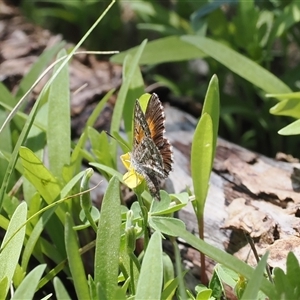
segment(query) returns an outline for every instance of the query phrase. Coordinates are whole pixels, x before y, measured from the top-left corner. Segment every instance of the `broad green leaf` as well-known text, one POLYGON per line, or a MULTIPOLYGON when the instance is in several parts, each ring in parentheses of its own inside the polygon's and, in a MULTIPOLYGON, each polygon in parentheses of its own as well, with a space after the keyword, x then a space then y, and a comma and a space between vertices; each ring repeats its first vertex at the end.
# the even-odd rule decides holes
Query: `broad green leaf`
POLYGON ((210 116, 212 120, 213 132, 213 151, 211 163, 211 168, 212 168, 214 157, 215 156, 217 140, 219 124, 220 110, 220 103, 219 90, 218 79, 216 75, 213 75, 212 79, 211 79, 207 90, 203 107, 202 111, 202 115, 206 113, 210 116))
POLYGON ((203 216, 204 211, 204 207, 207 195, 209 184, 209 180, 212 166, 213 146, 214 139, 213 135, 212 120, 210 116, 205 112, 201 117, 194 134, 191 151, 191 171, 193 182, 194 192, 196 200, 195 204, 197 208, 197 213, 198 217, 203 216))
POLYGON ((281 135, 296 135, 300 134, 300 120, 298 120, 294 122, 279 130, 278 133, 281 135))
POLYGON ((272 298, 274 299, 294 299, 290 297, 288 298, 288 294, 291 296, 293 288, 288 279, 286 275, 282 269, 276 267, 273 272, 274 276, 274 283, 276 291, 276 298, 272 298))
POLYGON ((119 180, 114 176, 110 181, 102 202, 100 219, 99 221, 96 241, 95 258, 95 263, 94 267, 95 273, 94 280, 96 285, 100 284, 101 288, 105 295, 106 299, 112 299, 117 288, 119 258, 121 219, 120 197, 119 192, 119 180))
POLYGON ((205 37, 195 36, 184 36, 180 38, 186 42, 196 47, 225 66, 233 72, 260 88, 267 93, 290 93, 291 89, 284 83, 273 74, 268 71, 253 61, 246 57, 242 55, 221 43, 205 37))
POLYGON ((161 292, 163 281, 163 269, 161 236, 160 232, 156 231, 152 236, 150 240, 147 248, 144 257, 138 282, 136 291, 135 300, 157 299, 161 299, 161 292))
MULTIPOLYGON (((207 56, 203 52, 196 47, 185 42, 181 40, 179 36, 170 36, 153 41, 149 42, 145 48, 139 62, 140 65, 147 65, 158 64, 168 62, 172 62, 188 60, 200 58, 207 56)), ((126 55, 130 54, 134 57, 137 52, 138 46, 133 48, 119 54, 115 55, 110 58, 113 63, 123 63, 126 55)))
MULTIPOLYGON (((132 80, 134 76, 142 53, 145 46, 147 42, 145 39, 139 47, 137 52, 132 60, 129 68, 123 68, 123 83, 118 94, 117 101, 114 108, 111 125, 111 133, 114 134, 114 132, 119 132, 121 121, 123 115, 123 111, 127 94, 132 80)), ((115 162, 117 153, 117 145, 116 141, 111 140, 111 153, 115 162)), ((128 60, 128 55, 127 58, 128 60)), ((126 62, 125 65, 126 67, 126 62)))
POLYGON ((72 275, 72 281, 73 281, 77 297, 77 299, 90 299, 89 290, 86 278, 85 271, 83 264, 82 258, 79 252, 78 238, 73 228, 74 224, 69 213, 66 213, 65 230, 65 242, 68 260, 69 267, 72 275))
POLYGON ((231 287, 234 288, 235 285, 238 280, 238 274, 235 272, 227 268, 220 264, 217 264, 214 269, 214 273, 216 273, 220 279, 220 280, 224 282, 231 287))
POLYGON ((37 288, 39 282, 46 267, 46 264, 41 264, 43 265, 39 265, 32 270, 24 279, 16 290, 12 298, 11 297, 12 300, 23 299, 31 299, 35 298, 33 297, 37 288))
MULTIPOLYGON (((15 211, 11 219, 7 230, 1 245, 0 260, 0 282, 4 283, 3 279, 6 277, 9 283, 11 282, 17 265, 19 260, 24 240, 26 226, 24 226, 26 220, 27 212, 27 204, 22 201, 15 211)), ((9 285, 7 285, 4 294, 6 295, 8 291, 9 285)))
POLYGON ((56 199, 60 192, 60 188, 59 184, 56 179, 49 170, 45 167, 40 159, 36 157, 36 155, 29 149, 25 147, 21 147, 19 152, 21 160, 24 170, 24 175, 35 187, 48 204, 50 204, 56 199))
POLYGON ((196 300, 209 300, 211 299, 212 291, 211 289, 206 288, 201 291, 197 293, 196 300))
POLYGON ((55 295, 57 300, 71 300, 71 297, 69 295, 67 290, 60 279, 61 278, 55 277, 53 280, 53 284, 55 291, 55 295))
POLYGON ((246 300, 247 299, 256 299, 259 291, 259 287, 260 287, 264 274, 265 268, 267 264, 268 252, 261 258, 253 274, 250 279, 242 296, 242 299, 246 300))
POLYGON ((177 226, 183 228, 181 229, 185 229, 185 224, 181 220, 169 217, 151 216, 149 219, 149 225, 156 230, 166 234, 170 236, 177 236, 177 232, 170 229, 171 228, 174 226, 177 226), (169 225, 173 225, 172 227, 169 225))
POLYGON ((293 287, 293 289, 296 294, 294 295, 295 299, 300 297, 299 280, 298 275, 300 271, 299 262, 297 258, 293 252, 289 252, 287 258, 286 269, 287 267, 286 275, 291 283, 293 287))
MULTIPOLYGON (((70 113, 70 103, 69 80, 69 74, 68 65, 65 65, 61 70, 53 81, 49 89, 48 100, 48 125, 47 130, 48 152, 50 171, 63 183, 62 172, 64 166, 70 163, 71 134, 70 113)), ((59 51, 58 59, 66 55, 66 50, 59 51)), ((59 68, 62 63, 58 63, 53 70, 54 74, 59 68)), ((63 178, 68 181, 70 178, 63 178)))
POLYGON ((283 100, 278 103, 270 109, 270 113, 276 115, 281 115, 293 117, 299 119, 300 119, 300 97, 296 99, 294 99, 292 98, 283 100))
POLYGON ((5 299, 6 297, 7 292, 6 291, 9 287, 8 278, 5 276, 4 278, 0 279, 0 299, 5 299))

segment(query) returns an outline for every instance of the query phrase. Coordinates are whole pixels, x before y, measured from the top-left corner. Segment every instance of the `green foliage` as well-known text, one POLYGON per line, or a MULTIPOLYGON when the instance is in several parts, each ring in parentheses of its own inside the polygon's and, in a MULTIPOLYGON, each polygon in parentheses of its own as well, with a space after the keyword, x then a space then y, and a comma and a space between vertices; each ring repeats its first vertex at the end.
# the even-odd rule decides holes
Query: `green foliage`
MULTIPOLYGON (((89 119, 77 144, 73 146, 70 141, 69 86, 67 63, 89 32, 66 57, 64 51, 59 52, 52 77, 46 85, 29 115, 22 113, 23 91, 15 98, 0 84, 0 88, 6 97, 0 99, 1 108, 0 118, 3 123, 0 133, 0 146, 1 162, 0 225, 6 233, 0 247, 0 299, 24 297, 31 299, 36 298, 36 290, 47 299, 51 297, 47 286, 53 283, 56 299, 171 299, 175 295, 184 299, 188 294, 191 299, 220 299, 224 293, 224 282, 234 287, 239 299, 268 297, 272 299, 290 299, 299 297, 299 284, 296 278, 299 271, 299 263, 293 254, 288 255, 286 275, 280 268, 274 271, 274 285, 264 277, 267 254, 263 257, 255 270, 236 258, 210 245, 187 231, 183 222, 174 217, 175 213, 192 201, 199 221, 203 215, 219 125, 219 82, 216 76, 212 77, 207 89, 202 115, 196 128, 192 146, 191 165, 195 196, 189 197, 188 193, 171 194, 161 191, 161 202, 153 201, 144 184, 135 189, 138 200, 128 208, 120 204, 120 185, 123 181, 122 175, 117 169, 117 144, 103 133, 98 133, 92 128, 96 118, 113 92, 109 92, 99 103, 89 119), (181 260, 175 238, 179 237, 195 248, 223 265, 217 267, 208 287, 197 286, 194 293, 186 290, 183 278, 186 272, 181 269, 181 260), (89 186, 93 170, 80 171, 84 159, 100 171, 108 183, 101 208, 92 206, 89 186), (174 246, 177 278, 170 259, 162 250, 162 240, 167 235, 174 246), (91 275, 87 275, 85 269, 86 263, 84 254, 89 254, 93 263, 91 275), (144 249, 138 257, 135 252, 136 240, 144 237, 144 249), (11 194, 11 189, 20 177, 24 181, 15 195, 11 194), (12 282, 16 293, 10 298, 8 292, 12 282), (88 152, 84 147, 89 138, 91 148, 88 152), (13 112, 5 119, 5 110, 13 112), (11 107, 7 99, 12 100, 16 107, 11 107), (44 164, 45 160, 49 162, 49 167, 44 164), (67 286, 66 279, 72 287, 67 286)), ((154 45, 159 46, 165 61, 202 57, 213 58, 258 88, 254 93, 248 86, 242 87, 253 95, 262 97, 262 92, 281 93, 272 97, 294 100, 299 96, 290 93, 289 87, 265 68, 258 65, 264 49, 268 49, 275 37, 283 35, 277 20, 275 31, 269 21, 274 17, 267 13, 262 14, 251 1, 238 4, 239 15, 231 20, 231 31, 226 31, 224 18, 212 23, 221 14, 220 5, 207 4, 198 10, 198 3, 192 1, 178 2, 185 16, 166 9, 151 1, 139 1, 132 4, 134 8, 148 23, 161 22, 155 29, 164 35, 171 33, 175 36, 148 43, 144 42, 125 56, 123 70, 124 80, 119 93, 112 120, 112 133, 117 136, 123 118, 129 144, 132 140, 132 110, 135 99, 140 96, 143 89, 143 79, 138 65, 144 60, 150 63, 163 61, 150 55, 154 45), (209 29, 215 36, 215 40, 201 36, 209 29), (194 10, 191 22, 184 20, 190 10, 194 10), (224 45, 221 36, 227 36, 231 46, 224 45), (172 50, 167 58, 167 43, 172 41, 172 50), (237 49, 243 49, 248 58, 238 53, 237 49), (246 36, 235 35, 243 28, 246 36), (263 30, 267 25, 272 35, 263 30), (258 33, 252 34, 260 23, 258 33), (263 78, 265 85, 258 79, 259 75, 263 78)), ((22 89, 26 89, 25 96, 30 92, 29 87, 37 82, 38 72, 34 70, 23 81, 22 89)), ((273 110, 277 113, 290 114, 296 102, 288 101, 273 110)), ((39 70, 59 51, 58 47, 42 55, 39 70)), ((277 19, 285 23, 287 28, 294 23, 286 19, 290 12, 287 8, 277 19)), ((229 74, 222 69, 220 73, 223 80, 229 74)), ((76 12, 79 4, 69 4, 76 12)), ((115 61, 123 59, 121 55, 114 57, 115 61)), ((216 63, 208 59, 211 66, 216 63)))

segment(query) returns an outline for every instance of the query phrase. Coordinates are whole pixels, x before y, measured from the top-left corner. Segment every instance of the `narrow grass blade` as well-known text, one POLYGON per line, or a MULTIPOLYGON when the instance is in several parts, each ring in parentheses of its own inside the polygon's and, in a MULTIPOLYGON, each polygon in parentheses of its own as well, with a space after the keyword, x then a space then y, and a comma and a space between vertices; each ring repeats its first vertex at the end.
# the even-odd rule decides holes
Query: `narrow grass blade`
POLYGON ((243 78, 260 88, 267 93, 288 93, 292 90, 283 82, 273 74, 268 71, 253 61, 239 53, 233 50, 221 43, 205 37, 197 36, 184 36, 180 38, 186 42, 194 46, 227 67, 229 69, 243 78))
POLYGON ((257 299, 257 296, 259 291, 259 287, 261 284, 264 274, 265 268, 267 263, 268 253, 266 253, 262 258, 258 264, 258 265, 253 273, 253 274, 247 285, 247 286, 242 296, 241 300, 252 299, 257 299))
POLYGON ((95 275, 94 279, 96 286, 101 285, 101 290, 105 295, 106 299, 112 299, 117 288, 119 260, 119 253, 121 233, 120 231, 121 227, 121 214, 119 188, 119 180, 114 176, 110 181, 102 202, 101 213, 98 228, 96 241, 95 260, 95 275))
POLYGON ((160 232, 156 231, 152 236, 149 242, 143 261, 139 278, 137 286, 137 290, 135 300, 157 299, 161 299, 163 280, 163 268, 161 236, 160 232))
MULTIPOLYGON (((158 39, 154 41, 149 42, 145 48, 139 62, 141 64, 157 64, 167 62, 181 61, 195 59, 207 56, 206 54, 196 47, 192 45, 181 40, 179 36, 170 36, 164 38, 158 39), (155 53, 160 55, 152 55, 155 53)), ((138 50, 138 46, 133 48, 116 55, 112 56, 110 60, 115 63, 123 63, 126 56, 128 55, 135 56, 138 50)))
POLYGON ((69 213, 66 214, 65 229, 65 242, 68 260, 71 273, 77 297, 77 299, 83 299, 90 300, 89 290, 85 273, 85 271, 80 253, 79 254, 78 238, 73 228, 74 225, 72 221, 71 217, 69 213))

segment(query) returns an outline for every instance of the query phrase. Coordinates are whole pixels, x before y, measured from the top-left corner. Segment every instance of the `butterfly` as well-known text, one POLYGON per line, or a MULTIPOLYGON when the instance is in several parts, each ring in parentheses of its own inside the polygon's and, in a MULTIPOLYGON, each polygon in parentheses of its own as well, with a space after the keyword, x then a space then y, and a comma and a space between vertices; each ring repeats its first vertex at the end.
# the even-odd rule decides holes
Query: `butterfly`
POLYGON ((135 101, 133 128, 133 151, 121 156, 122 161, 128 171, 123 177, 124 182, 131 188, 133 188, 140 184, 142 180, 146 181, 150 193, 155 199, 160 200, 160 184, 163 179, 167 178, 171 170, 172 170, 173 158, 172 148, 170 142, 164 137, 165 127, 165 117, 162 105, 157 95, 153 93, 150 98, 144 113, 141 107, 139 100, 135 101))

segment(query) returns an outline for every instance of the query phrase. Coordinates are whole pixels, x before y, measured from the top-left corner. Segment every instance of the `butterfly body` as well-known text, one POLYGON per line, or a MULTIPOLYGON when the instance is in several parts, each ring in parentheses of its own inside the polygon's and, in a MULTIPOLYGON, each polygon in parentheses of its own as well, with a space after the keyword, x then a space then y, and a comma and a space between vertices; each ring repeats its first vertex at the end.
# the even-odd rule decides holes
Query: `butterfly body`
POLYGON ((145 113, 143 111, 137 99, 134 111, 134 135, 133 148, 131 153, 129 153, 130 166, 143 178, 144 178, 148 186, 150 192, 153 197, 160 200, 159 190, 161 181, 162 180, 168 177, 169 173, 172 169, 173 160, 171 146, 168 140, 164 137, 165 127, 165 118, 162 105, 157 95, 156 94, 152 94, 149 100, 145 113))

